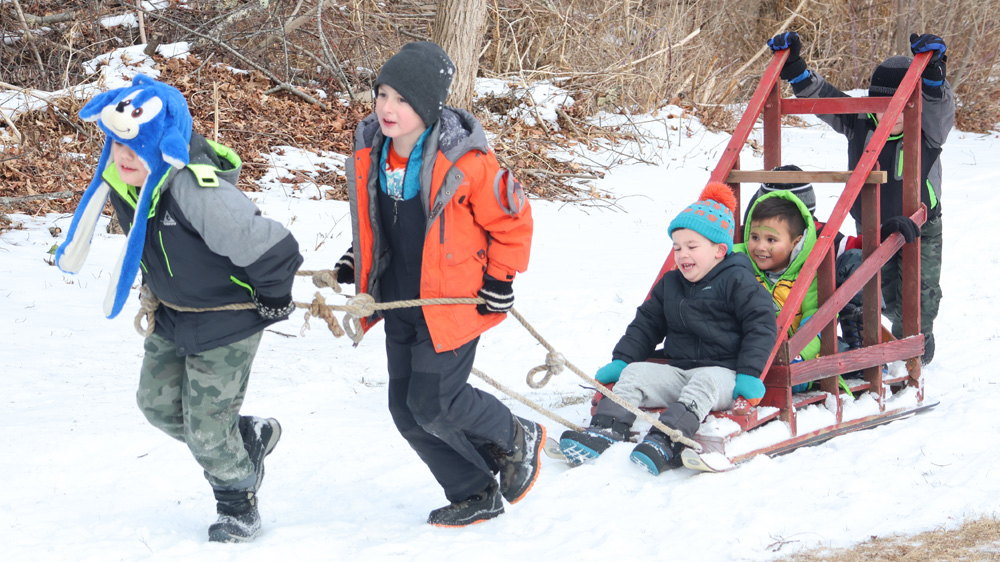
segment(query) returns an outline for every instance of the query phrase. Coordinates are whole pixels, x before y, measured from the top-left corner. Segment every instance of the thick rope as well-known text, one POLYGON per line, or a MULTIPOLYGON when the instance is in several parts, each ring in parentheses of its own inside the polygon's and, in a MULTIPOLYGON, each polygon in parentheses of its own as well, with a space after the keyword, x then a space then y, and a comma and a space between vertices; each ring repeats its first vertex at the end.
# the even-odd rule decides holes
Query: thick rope
POLYGON ((583 428, 577 425, 532 401, 528 398, 506 387, 497 381, 476 368, 472 368, 472 373, 498 390, 519 401, 532 409, 538 413, 551 419, 575 431, 585 431, 583 428))
MULTIPOLYGON (((341 337, 346 333, 355 344, 360 343, 364 333, 360 319, 369 317, 377 311, 421 306, 486 303, 483 298, 451 298, 417 299, 377 303, 370 294, 363 293, 350 297, 345 305, 333 305, 326 303, 325 299, 318 291, 311 303, 294 302, 296 307, 306 309, 305 319, 301 333, 309 328, 309 317, 318 317, 324 320, 335 337, 341 337), (345 312, 343 329, 333 313, 335 311, 345 312)), ((567 367, 603 395, 667 435, 673 442, 677 442, 701 452, 700 444, 684 436, 682 432, 665 425, 652 415, 632 405, 568 361, 547 342, 515 309, 511 307, 510 312, 541 345, 547 349, 546 363, 530 370, 526 381, 529 387, 537 389, 543 387, 554 376, 560 373, 567 367), (547 372, 540 381, 535 381, 533 376, 542 371, 547 372)), ((139 334, 145 337, 152 333, 155 326, 155 311, 160 304, 181 312, 198 312, 255 309, 253 302, 234 304, 210 308, 194 308, 175 305, 158 299, 144 284, 140 291, 140 310, 133 322, 139 334), (147 328, 142 327, 142 319, 146 320, 147 328)), ((580 427, 543 408, 525 397, 503 386, 474 367, 473 373, 499 390, 520 401, 534 410, 565 426, 578 431, 583 431, 580 427)), ((298 271, 298 276, 311 276, 316 287, 329 287, 340 294, 340 287, 336 280, 336 269, 315 271, 298 271)))

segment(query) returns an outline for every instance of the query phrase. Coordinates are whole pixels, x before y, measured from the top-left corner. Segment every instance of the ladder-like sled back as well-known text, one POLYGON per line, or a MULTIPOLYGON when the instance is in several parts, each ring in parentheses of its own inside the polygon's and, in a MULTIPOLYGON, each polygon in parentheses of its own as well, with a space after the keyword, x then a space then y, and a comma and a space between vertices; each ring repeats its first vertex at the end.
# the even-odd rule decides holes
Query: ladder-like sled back
MULTIPOLYGON (((763 372, 767 393, 759 406, 751 408, 741 399, 732 411, 715 413, 719 417, 737 422, 739 430, 713 432, 711 423, 704 424, 696 439, 709 451, 722 452, 735 462, 761 453, 774 454, 903 417, 930 406, 924 405, 920 358, 923 353, 923 336, 920 332, 920 240, 905 245, 902 234, 894 233, 881 242, 879 189, 887 174, 876 169, 878 157, 900 112, 904 115, 903 212, 921 227, 926 219, 926 208, 920 201, 921 74, 932 53, 917 54, 893 97, 782 98, 779 74, 789 51, 776 51, 709 180, 729 184, 739 203, 741 183, 845 183, 845 187, 807 259, 777 319, 779 337, 763 372), (781 116, 799 114, 860 114, 884 113, 854 171, 769 171, 781 165, 781 116), (862 265, 838 289, 835 282, 835 237, 857 198, 861 198, 862 265), (881 267, 902 248, 903 335, 898 340, 882 327, 880 307, 881 267), (863 347, 838 353, 836 328, 838 311, 863 287, 863 347), (734 438, 774 419, 787 423, 787 435, 768 445, 732 447, 734 438), (763 171, 740 170, 740 154, 759 118, 763 124, 763 171), (788 331, 813 279, 817 280, 819 310, 789 338, 788 331), (812 404, 829 409, 828 422, 819 427, 799 427, 799 411, 812 404), (816 359, 791 363, 818 333, 821 338, 821 353, 816 359), (819 390, 794 394, 792 386, 818 380, 819 390), (846 379, 851 394, 847 395, 838 382, 841 374, 863 372, 863 378, 846 379), (867 393, 867 408, 856 405, 848 409, 844 405, 867 393), (892 371, 882 369, 889 364, 906 366, 892 371)), ((676 266, 671 252, 656 278, 676 266)), ((739 210, 735 214, 738 242, 743 237, 739 210)))

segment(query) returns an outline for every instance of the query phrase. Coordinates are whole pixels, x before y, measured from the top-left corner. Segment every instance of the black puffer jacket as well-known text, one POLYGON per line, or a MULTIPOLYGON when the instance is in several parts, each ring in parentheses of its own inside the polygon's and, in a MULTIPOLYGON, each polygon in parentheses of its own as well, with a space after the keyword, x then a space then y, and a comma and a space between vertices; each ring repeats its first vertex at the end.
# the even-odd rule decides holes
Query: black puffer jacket
MULTIPOLYGON (((294 236, 276 221, 263 217, 254 203, 235 187, 241 165, 239 157, 225 146, 213 143, 194 133, 190 146, 190 165, 180 171, 172 170, 153 197, 155 215, 149 218, 141 265, 143 281, 159 299, 173 304, 195 308, 210 308, 250 301, 255 292, 266 297, 278 298, 290 294, 295 273, 303 261, 294 236)), ((180 355, 191 355, 241 340, 275 322, 265 320, 254 310, 203 312, 180 312, 161 306, 156 313, 155 333, 175 343, 180 355)), ((136 202, 136 189, 119 180, 113 166, 108 166, 103 177, 112 187, 111 202, 125 232, 129 232, 136 202)))
POLYGON ((672 365, 682 369, 711 366, 721 366, 743 374, 759 377, 776 340, 777 328, 770 295, 755 278, 747 255, 732 253, 716 266, 700 281, 691 284, 678 270, 667 271, 655 286, 649 297, 638 309, 635 317, 614 349, 613 357, 629 363, 648 359, 660 342, 664 342, 664 353, 672 365))

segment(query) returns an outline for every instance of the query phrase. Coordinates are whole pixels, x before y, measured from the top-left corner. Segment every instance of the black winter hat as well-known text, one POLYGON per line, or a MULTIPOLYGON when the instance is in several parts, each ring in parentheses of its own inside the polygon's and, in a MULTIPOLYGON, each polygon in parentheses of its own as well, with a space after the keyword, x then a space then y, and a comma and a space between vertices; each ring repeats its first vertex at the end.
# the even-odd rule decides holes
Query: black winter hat
POLYGON ((893 96, 906 73, 913 59, 907 56, 894 56, 881 63, 873 72, 869 88, 869 96, 893 96))
POLYGON ((439 119, 445 104, 455 72, 455 66, 445 51, 434 42, 412 42, 403 46, 400 51, 390 58, 381 69, 375 83, 376 94, 379 85, 385 84, 396 90, 410 105, 428 128, 439 119))
MULTIPOLYGON (((757 191, 751 198, 747 205, 744 215, 744 223, 746 223, 748 218, 749 212, 759 197, 775 191, 784 190, 790 191, 800 199, 807 208, 810 214, 815 217, 816 207, 816 197, 812 183, 762 183, 757 191)), ((802 171, 802 169, 796 165, 792 164, 787 164, 772 169, 772 171, 802 171)))
MULTIPOLYGON (((780 190, 786 190, 795 194, 806 206, 811 214, 815 214, 816 208, 816 198, 814 189, 811 183, 763 183, 760 187, 760 194, 768 193, 780 190)), ((774 168, 773 171, 802 171, 802 169, 796 165, 792 164, 788 164, 774 168)))

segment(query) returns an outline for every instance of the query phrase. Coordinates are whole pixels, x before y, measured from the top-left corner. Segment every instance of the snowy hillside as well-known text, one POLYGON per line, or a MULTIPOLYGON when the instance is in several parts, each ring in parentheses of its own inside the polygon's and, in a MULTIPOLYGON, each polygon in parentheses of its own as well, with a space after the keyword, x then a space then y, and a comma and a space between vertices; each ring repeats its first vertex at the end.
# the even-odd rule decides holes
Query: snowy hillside
MULTIPOLYGON (((547 458, 533 492, 499 519, 463 529, 439 529, 425 523, 429 511, 447 503, 430 473, 396 431, 387 410, 384 335, 378 326, 355 349, 347 339, 334 339, 318 320, 301 336, 302 312, 266 332, 254 368, 243 413, 278 417, 286 432, 268 464, 259 504, 265 529, 256 542, 245 545, 208 544, 206 528, 216 517, 211 490, 187 450, 146 423, 134 402, 143 341, 132 328, 136 299, 113 322, 102 318, 101 304, 111 268, 124 239, 99 228, 88 263, 77 277, 64 274, 47 262, 52 226, 68 227, 70 216, 10 216, 24 226, 0 236, 0 423, 4 453, 0 457, 0 542, 5 560, 406 560, 436 562, 442 560, 769 560, 795 549, 823 544, 845 546, 878 535, 956 526, 966 519, 997 512, 1000 501, 1000 422, 994 412, 1000 396, 1000 299, 995 292, 1000 270, 992 217, 1000 204, 1000 134, 976 135, 953 131, 944 151, 944 299, 936 330, 936 360, 925 369, 927 398, 941 405, 919 416, 772 459, 759 457, 730 473, 714 475, 678 470, 655 479, 629 462, 630 445, 617 445, 595 463, 574 469, 547 458)), ((668 111, 635 119, 645 131, 644 143, 586 155, 587 161, 616 159, 629 150, 658 165, 623 163, 595 185, 615 197, 615 204, 579 205, 533 201, 536 226, 529 270, 515 281, 516 308, 571 362, 591 372, 603 364, 650 286, 670 246, 665 229, 671 218, 699 194, 728 139, 686 121, 693 135, 679 134, 668 111)), ((546 351, 512 318, 482 337, 476 367, 578 424, 589 419, 589 394, 568 370, 539 391, 526 387, 524 374, 544 361, 546 351)), ((250 194, 266 215, 289 227, 301 244, 306 269, 330 269, 351 243, 348 203, 310 199, 308 190, 289 193, 280 181, 265 181, 262 192, 250 194)), ((784 130, 784 160, 810 170, 844 170, 847 143, 837 134, 814 120, 809 128, 784 130)), ((828 215, 839 193, 839 185, 816 185, 820 217, 828 215)), ((316 290, 305 278, 296 281, 294 300, 309 301, 316 290)), ((747 148, 741 167, 760 170, 762 162, 747 148)), ((522 404, 506 400, 515 413, 539 419, 522 404)), ((295 164, 296 154, 287 149, 279 166, 295 164)), ((541 419, 555 437, 565 428, 541 419)), ((756 186, 745 186, 744 202, 756 186)))

